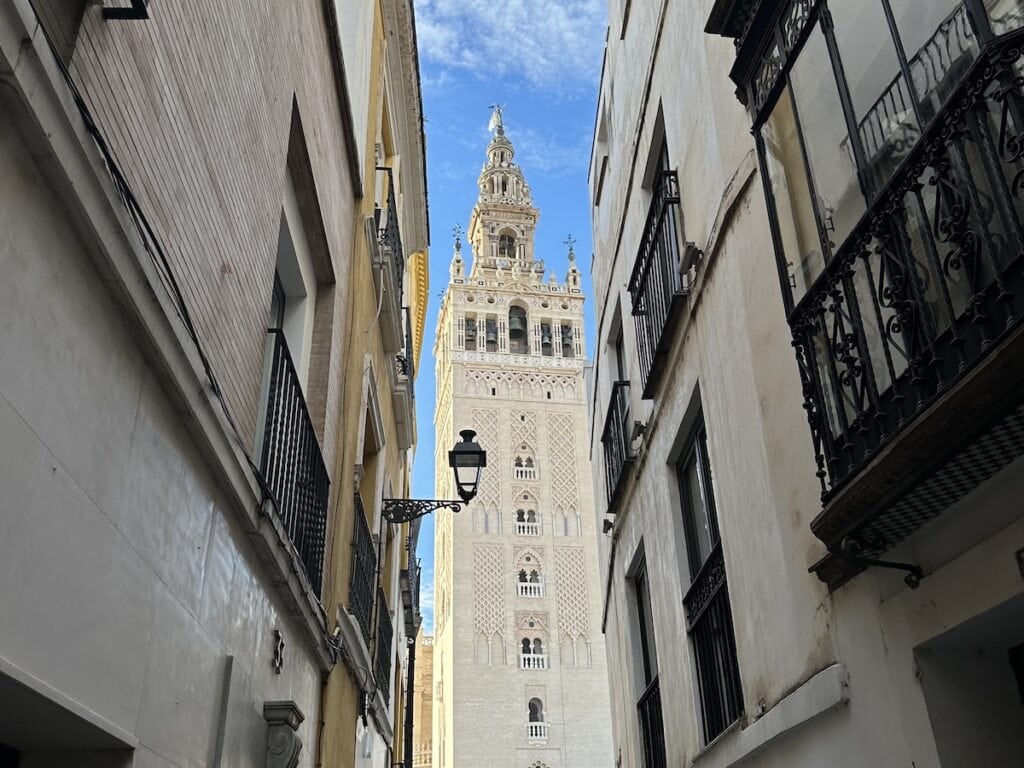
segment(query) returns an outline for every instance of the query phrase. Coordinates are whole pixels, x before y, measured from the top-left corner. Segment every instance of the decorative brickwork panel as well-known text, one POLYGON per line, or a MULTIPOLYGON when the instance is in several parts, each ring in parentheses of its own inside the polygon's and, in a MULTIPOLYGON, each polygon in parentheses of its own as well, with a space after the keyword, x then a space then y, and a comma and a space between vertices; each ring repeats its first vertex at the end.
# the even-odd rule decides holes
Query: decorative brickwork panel
POLYGON ((568 414, 552 414, 548 422, 548 433, 551 494, 553 510, 564 516, 575 516, 579 508, 579 493, 573 418, 568 414))
POLYGON ((586 571, 584 549, 577 547, 557 547, 555 551, 555 572, 557 588, 557 603, 559 636, 566 635, 573 639, 589 637, 588 597, 586 587, 586 571))
POLYGON ((582 390, 581 377, 576 374, 551 374, 519 371, 468 368, 463 371, 463 390, 467 395, 575 402, 579 401, 582 390))
POLYGON ((476 545, 474 549, 474 625, 475 631, 488 637, 501 634, 504 627, 505 607, 503 578, 505 573, 503 553, 503 547, 499 545, 476 545))
POLYGON ((496 515, 499 511, 501 495, 501 473, 502 463, 498 457, 504 452, 498 450, 499 444, 498 411, 494 409, 474 409, 471 426, 477 431, 477 440, 484 449, 489 452, 489 460, 486 467, 482 470, 478 494, 474 504, 479 504, 487 513, 496 515))

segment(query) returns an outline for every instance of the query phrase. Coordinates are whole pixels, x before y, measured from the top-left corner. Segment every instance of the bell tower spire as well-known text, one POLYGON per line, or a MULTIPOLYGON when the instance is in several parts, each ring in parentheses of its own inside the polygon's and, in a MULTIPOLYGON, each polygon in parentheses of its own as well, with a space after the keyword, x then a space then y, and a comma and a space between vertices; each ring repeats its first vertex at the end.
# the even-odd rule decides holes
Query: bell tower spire
POLYGON ((502 104, 494 104, 488 127, 493 136, 487 147, 487 157, 478 180, 478 199, 471 216, 467 237, 473 256, 473 274, 513 273, 529 279, 542 280, 545 265, 535 258, 534 238, 539 212, 533 205, 531 190, 519 165, 514 161, 515 149, 505 130, 502 104))

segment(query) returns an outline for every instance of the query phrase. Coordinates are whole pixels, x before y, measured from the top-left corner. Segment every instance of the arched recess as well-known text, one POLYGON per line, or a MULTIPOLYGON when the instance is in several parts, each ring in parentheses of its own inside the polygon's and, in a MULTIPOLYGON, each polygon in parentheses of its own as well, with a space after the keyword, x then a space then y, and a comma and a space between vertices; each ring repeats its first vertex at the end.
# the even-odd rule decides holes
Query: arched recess
POLYGON ((513 303, 509 309, 508 321, 509 337, 509 353, 514 354, 529 354, 529 333, 528 314, 526 308, 517 303, 513 303))

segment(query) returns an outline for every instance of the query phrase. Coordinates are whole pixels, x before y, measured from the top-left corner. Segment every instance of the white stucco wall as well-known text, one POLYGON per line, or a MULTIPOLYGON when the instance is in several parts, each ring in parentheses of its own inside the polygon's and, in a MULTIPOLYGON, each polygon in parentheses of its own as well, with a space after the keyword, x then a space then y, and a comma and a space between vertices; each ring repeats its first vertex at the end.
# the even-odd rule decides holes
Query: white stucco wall
POLYGON ((267 733, 261 709, 265 700, 294 699, 303 711, 301 766, 314 765, 319 711, 319 673, 308 644, 284 608, 211 471, 198 452, 160 384, 160 376, 143 357, 111 296, 94 270, 60 203, 49 191, 32 156, 5 114, 0 113, 0 270, 0 486, 0 628, 0 671, 16 668, 23 678, 57 691, 93 716, 136 742, 135 766, 205 766, 212 760, 228 656, 233 658, 223 757, 225 765, 264 765, 267 733), (272 668, 275 628, 284 632, 285 667, 279 676, 272 668))
MULTIPOLYGON (((593 272, 597 331, 591 443, 598 525, 606 510, 600 434, 616 374, 609 343, 616 308, 620 306, 631 379, 631 417, 646 425, 612 538, 601 538, 602 585, 611 580, 606 626, 611 688, 616 752, 624 765, 643 765, 635 704, 641 690, 632 588, 625 574, 643 546, 650 577, 669 765, 713 766, 938 766, 934 714, 926 703, 928 669, 915 658, 915 649, 944 641, 943 632, 986 611, 1000 611, 1022 591, 1014 553, 1023 544, 1019 531, 1024 480, 1019 462, 987 481, 890 555, 922 564, 929 574, 918 591, 907 590, 899 573, 870 570, 832 594, 807 570, 825 551, 809 528, 821 505, 809 432, 779 284, 749 121, 727 76, 736 55, 731 42, 702 33, 712 1, 632 3, 624 40, 619 39, 622 3, 612 2, 598 126, 591 171, 592 201, 607 156, 600 201, 593 209, 595 256, 593 272), (690 583, 674 464, 698 403, 703 411, 737 644, 745 717, 708 750, 702 742, 692 649, 687 633, 682 599, 690 583), (627 286, 651 200, 641 183, 654 142, 660 109, 672 166, 678 170, 685 236, 705 252, 655 400, 640 400, 638 363, 627 286), (845 684, 832 688, 810 681, 827 669, 845 684)), ((970 741, 970 729, 963 727, 949 738, 970 741)))

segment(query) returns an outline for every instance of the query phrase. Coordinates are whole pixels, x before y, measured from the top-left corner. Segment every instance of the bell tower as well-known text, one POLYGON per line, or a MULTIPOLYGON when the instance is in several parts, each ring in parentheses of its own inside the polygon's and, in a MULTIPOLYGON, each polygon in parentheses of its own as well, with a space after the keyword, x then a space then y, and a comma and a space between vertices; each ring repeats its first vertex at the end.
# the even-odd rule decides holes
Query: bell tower
POLYGON ((449 283, 443 299, 435 345, 437 365, 435 487, 439 498, 454 498, 446 451, 460 429, 474 429, 488 457, 477 496, 462 512, 438 511, 435 531, 434 768, 518 768, 541 765, 551 768, 612 768, 610 716, 597 571, 597 536, 589 464, 583 324, 584 302, 572 239, 566 240, 568 268, 564 281, 547 271, 534 246, 539 214, 505 128, 501 108, 494 107, 489 141, 464 246, 457 227, 449 283))
POLYGON ((543 265, 535 260, 534 236, 540 212, 533 206, 530 187, 520 166, 514 162, 515 151, 512 143, 505 134, 501 106, 495 106, 490 126, 494 135, 487 148, 487 159, 478 178, 478 198, 471 215, 468 234, 474 257, 474 274, 478 270, 491 274, 497 270, 525 273, 539 271, 543 274, 543 265))

